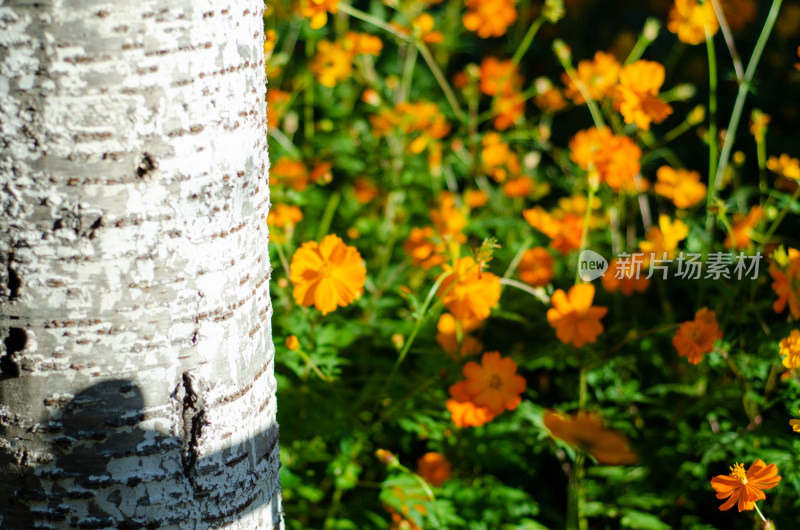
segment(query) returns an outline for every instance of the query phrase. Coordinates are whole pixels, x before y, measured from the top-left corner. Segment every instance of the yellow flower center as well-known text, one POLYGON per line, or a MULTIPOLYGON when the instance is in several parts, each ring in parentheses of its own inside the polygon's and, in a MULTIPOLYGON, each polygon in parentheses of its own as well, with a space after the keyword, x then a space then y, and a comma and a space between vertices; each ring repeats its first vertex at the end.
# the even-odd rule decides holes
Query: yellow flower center
POLYGON ((746 473, 744 469, 743 464, 737 463, 732 467, 730 467, 731 471, 730 476, 737 479, 743 484, 747 484, 748 480, 747 481, 746 473))
POLYGON ((488 386, 492 388, 497 389, 501 387, 502 385, 502 381, 499 375, 495 374, 494 374, 490 377, 489 381, 488 386))
POLYGON ((333 268, 332 264, 327 261, 325 261, 320 269, 320 275, 324 278, 329 278, 332 276, 333 268))

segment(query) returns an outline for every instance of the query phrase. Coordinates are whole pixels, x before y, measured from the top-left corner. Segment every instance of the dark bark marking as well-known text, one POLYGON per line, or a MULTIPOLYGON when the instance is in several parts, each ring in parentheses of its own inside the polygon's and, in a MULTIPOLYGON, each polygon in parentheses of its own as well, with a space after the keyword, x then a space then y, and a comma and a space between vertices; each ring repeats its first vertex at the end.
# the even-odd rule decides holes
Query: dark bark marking
POLYGON ((156 160, 148 153, 144 153, 141 161, 138 166, 136 170, 138 177, 143 178, 149 173, 158 167, 156 160))
POLYGON ((24 329, 18 328, 10 328, 8 334, 4 340, 5 354, 0 357, 0 372, 3 376, 17 378, 20 374, 20 369, 15 357, 16 353, 23 350, 27 341, 27 335, 24 329))
POLYGON ((205 406, 200 383, 194 375, 187 371, 182 374, 183 405, 182 420, 184 448, 182 454, 182 463, 184 476, 192 482, 195 475, 195 467, 198 457, 197 449, 203 428, 208 424, 205 418, 205 406))

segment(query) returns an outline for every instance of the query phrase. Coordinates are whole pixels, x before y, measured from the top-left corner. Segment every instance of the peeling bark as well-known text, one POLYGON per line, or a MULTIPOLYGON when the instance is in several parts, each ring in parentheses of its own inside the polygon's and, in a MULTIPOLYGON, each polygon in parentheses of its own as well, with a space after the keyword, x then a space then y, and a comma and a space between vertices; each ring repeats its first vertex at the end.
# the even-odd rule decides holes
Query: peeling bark
POLYGON ((260 0, 183 0, 130 2, 118 0, 0 0, 0 397, 0 528, 223 528, 281 528, 278 446, 266 224, 268 206, 262 4, 260 0))

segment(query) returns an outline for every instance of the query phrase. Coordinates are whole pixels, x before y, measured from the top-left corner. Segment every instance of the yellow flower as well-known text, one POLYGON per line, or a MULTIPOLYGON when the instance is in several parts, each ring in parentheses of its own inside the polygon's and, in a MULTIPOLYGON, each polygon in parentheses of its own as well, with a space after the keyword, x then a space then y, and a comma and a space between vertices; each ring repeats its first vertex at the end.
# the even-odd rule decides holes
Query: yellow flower
POLYGON ((628 137, 614 135, 609 128, 599 129, 595 127, 576 133, 569 144, 572 160, 578 164, 584 170, 597 173, 600 179, 605 182, 615 190, 636 190, 636 176, 640 170, 641 149, 628 137))
POLYGON ((749 213, 745 215, 741 214, 734 214, 731 226, 732 233, 727 236, 725 243, 726 248, 735 248, 739 249, 748 247, 751 242, 752 231, 761 219, 763 214, 763 209, 757 205, 752 207, 749 213))
MULTIPOLYGON (((621 66, 614 56, 598 50, 594 56, 593 60, 583 60, 578 63, 576 70, 576 76, 586 89, 589 96, 592 100, 598 100, 613 95, 613 90, 617 83, 621 66)), ((565 87, 565 95, 577 104, 581 104, 585 101, 576 84, 567 74, 563 72, 562 77, 565 87)))
POLYGON ((285 345, 290 351, 294 351, 298 350, 300 346, 298 338, 294 335, 290 335, 285 341, 285 345))
POLYGON ((664 81, 665 73, 663 65, 652 61, 640 60, 621 69, 619 76, 619 85, 617 89, 617 98, 620 111, 626 123, 635 123, 640 129, 649 130, 651 122, 660 123, 666 119, 672 112, 671 106, 660 99, 658 93, 664 81))
POLYGON ((524 252, 519 264, 520 278, 523 282, 535 287, 539 287, 547 285, 552 279, 554 275, 554 259, 546 249, 542 247, 535 247, 524 252))
POLYGON ((471 31, 477 32, 478 36, 482 38, 499 37, 505 34, 508 27, 516 21, 517 15, 516 9, 512 0, 465 0, 464 2, 469 11, 463 15, 462 20, 465 27, 471 31))
POLYGON ((332 88, 338 83, 349 78, 352 72, 352 53, 344 47, 343 43, 322 40, 317 43, 316 50, 317 52, 310 66, 310 68, 317 78, 320 84, 327 87, 332 88))
POLYGON ((782 362, 784 367, 791 370, 792 369, 800 368, 800 331, 796 329, 791 332, 789 336, 781 340, 779 344, 779 352, 783 357, 782 362))
POLYGON ((659 218, 659 226, 651 228, 647 233, 647 240, 640 242, 639 246, 642 252, 649 256, 650 253, 655 254, 656 259, 661 259, 663 253, 667 253, 667 257, 672 258, 678 246, 679 242, 686 238, 689 232, 689 227, 679 220, 671 221, 667 215, 662 214, 659 218))
POLYGON ((366 278, 366 270, 356 247, 348 246, 337 236, 332 234, 325 236, 320 244, 313 241, 304 243, 294 254, 290 266, 290 280, 294 286, 293 295, 296 303, 306 307, 313 305, 325 315, 339 307, 344 307, 351 303, 361 294, 366 278))
POLYGON ((482 62, 480 67, 479 88, 484 94, 492 96, 498 94, 507 95, 517 91, 518 87, 522 85, 523 79, 519 73, 516 66, 512 64, 510 60, 501 61, 494 57, 486 57, 482 62))
POLYGON ((779 158, 773 157, 769 157, 767 164, 767 168, 771 171, 790 179, 795 180, 800 180, 800 160, 791 157, 787 154, 781 154, 779 158))
POLYGON ((338 11, 338 7, 340 0, 303 0, 301 7, 301 14, 305 17, 311 19, 310 24, 311 28, 316 29, 322 28, 327 23, 327 13, 336 14, 338 11))
POLYGON ((607 313, 607 307, 593 307, 592 304, 595 293, 595 287, 591 284, 579 284, 571 287, 568 294, 560 289, 556 290, 551 298, 552 308, 547 311, 547 320, 556 331, 557 338, 563 343, 581 347, 588 343, 594 343, 603 331, 603 326, 600 321, 607 313))
POLYGON ((481 265, 476 263, 472 257, 456 259, 454 266, 445 265, 445 270, 452 273, 443 280, 437 293, 443 303, 457 320, 483 320, 488 317, 492 309, 499 301, 501 288, 499 278, 491 273, 481 271, 481 265))
POLYGON ((701 3, 697 0, 675 0, 675 4, 669 14, 668 29, 673 33, 677 34, 679 40, 688 44, 696 45, 706 41, 705 27, 711 36, 715 35, 718 30, 719 26, 711 0, 701 3))
POLYGON ((654 186, 656 193, 671 200, 677 208, 684 209, 692 207, 706 197, 707 190, 706 185, 700 182, 700 176, 699 172, 682 169, 674 169, 668 166, 661 166, 657 171, 657 182, 654 186))

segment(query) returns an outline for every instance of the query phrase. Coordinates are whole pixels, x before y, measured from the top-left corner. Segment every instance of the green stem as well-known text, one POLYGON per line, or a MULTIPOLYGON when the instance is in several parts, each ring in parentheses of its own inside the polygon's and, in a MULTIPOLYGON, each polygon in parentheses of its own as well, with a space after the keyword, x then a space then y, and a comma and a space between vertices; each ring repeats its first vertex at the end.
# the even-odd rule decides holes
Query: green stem
POLYGON ((744 75, 743 65, 740 57, 736 49, 731 30, 728 24, 723 10, 719 0, 710 0, 711 4, 713 5, 718 22, 725 41, 731 55, 737 79, 740 83, 743 81, 744 75))
POLYGON ((507 278, 501 278, 500 281, 501 287, 503 285, 516 288, 525 292, 535 297, 545 304, 549 304, 550 299, 542 288, 534 288, 524 283, 507 278))
POLYGON ((754 503, 754 507, 756 511, 762 520, 762 521, 766 523, 767 521, 767 519, 766 519, 756 503, 754 503))
POLYGON ((317 234, 317 241, 321 241, 323 237, 327 235, 334 215, 340 201, 341 196, 338 192, 334 192, 329 198, 326 208, 321 219, 317 234))
MULTIPOLYGON (((587 198, 586 212, 585 212, 583 222, 580 247, 578 255, 580 255, 586 247, 588 237, 589 225, 591 218, 592 204, 596 191, 596 187, 590 183, 587 198)), ((576 271, 574 284, 576 285, 581 282, 579 263, 576 267, 576 271)))
POLYGON ((524 254, 530 247, 534 241, 534 236, 530 236, 525 240, 523 241, 508 267, 502 278, 510 278, 515 272, 518 266, 521 261, 524 254))
POLYGON ((708 133, 709 155, 709 183, 707 193, 707 203, 706 208, 707 216, 706 229, 709 236, 713 230, 713 220, 712 209, 715 198, 716 189, 715 185, 718 160, 718 155, 717 146, 718 136, 716 119, 717 115, 717 73, 716 56, 713 39, 707 26, 705 27, 709 72, 709 124, 708 133))
POLYGON ((531 25, 513 56, 511 60, 512 69, 518 65, 530 46, 538 31, 545 22, 545 18, 540 15, 531 25))
POLYGON ((714 176, 714 180, 710 182, 709 191, 709 197, 716 193, 719 177, 726 169, 732 149, 736 131, 740 120, 749 88, 762 54, 773 28, 782 4, 782 0, 773 0, 766 22, 762 29, 739 88, 730 120, 724 140, 717 170, 714 176))
POLYGON ((763 240, 764 244, 768 244, 771 237, 775 232, 785 217, 788 213, 790 209, 792 204, 796 202, 800 197, 800 186, 798 186, 791 198, 782 209, 771 226, 767 232, 764 236, 763 240))
POLYGON ((465 118, 462 110, 449 83, 436 62, 426 44, 421 41, 416 41, 415 44, 437 81, 445 95, 457 119, 464 122, 465 118))
POLYGON ((591 114, 594 123, 597 128, 602 130, 606 127, 599 108, 596 102, 589 96, 588 91, 582 81, 578 78, 574 69, 569 60, 566 44, 558 38, 553 44, 555 53, 564 70, 576 86, 584 99, 591 114))

